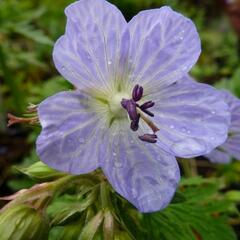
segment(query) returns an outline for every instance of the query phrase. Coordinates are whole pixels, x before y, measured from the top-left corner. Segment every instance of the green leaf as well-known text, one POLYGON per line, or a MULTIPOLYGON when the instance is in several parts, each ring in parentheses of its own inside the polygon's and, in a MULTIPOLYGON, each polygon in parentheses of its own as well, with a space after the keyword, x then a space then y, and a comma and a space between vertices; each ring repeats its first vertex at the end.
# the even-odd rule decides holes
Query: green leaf
POLYGON ((178 203, 186 201, 186 198, 183 193, 179 192, 176 192, 173 199, 172 199, 171 203, 178 203))
POLYGON ((148 214, 144 214, 142 224, 146 230, 143 239, 156 240, 160 239, 163 240, 194 240, 198 239, 207 240, 236 240, 237 238, 233 230, 229 224, 227 215, 233 204, 219 193, 220 183, 213 179, 204 180, 199 177, 196 177, 188 179, 181 182, 180 188, 180 192, 186 200, 184 201, 174 201, 165 209, 157 213, 148 214))
POLYGON ((234 202, 238 202, 239 204, 240 200, 240 191, 234 190, 230 191, 228 191, 225 195, 226 199, 229 199, 227 200, 234 202))
POLYGON ((14 27, 14 31, 19 34, 32 40, 38 43, 46 45, 53 46, 53 41, 43 33, 43 31, 39 29, 34 29, 31 25, 27 25, 23 24, 21 25, 19 24, 14 27))
POLYGON ((212 178, 213 179, 209 178, 203 178, 200 176, 193 176, 195 177, 187 178, 182 178, 180 184, 182 186, 192 186, 201 185, 205 183, 212 183, 216 182, 216 179, 212 178))

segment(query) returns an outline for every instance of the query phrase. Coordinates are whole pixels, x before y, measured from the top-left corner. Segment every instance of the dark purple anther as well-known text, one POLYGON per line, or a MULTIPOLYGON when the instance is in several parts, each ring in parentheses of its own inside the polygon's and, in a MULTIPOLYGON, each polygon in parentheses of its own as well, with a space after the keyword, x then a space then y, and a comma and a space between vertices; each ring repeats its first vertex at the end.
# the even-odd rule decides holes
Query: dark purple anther
POLYGON ((154 114, 148 110, 147 109, 152 107, 156 104, 155 103, 151 101, 147 101, 149 102, 146 102, 140 106, 138 106, 143 112, 152 117, 154 117, 154 114))
POLYGON ((146 102, 140 106, 140 109, 143 110, 153 107, 155 104, 155 103, 151 101, 147 101, 149 102, 146 102))
POLYGON ((140 100, 142 98, 143 94, 143 87, 142 87, 137 84, 133 89, 132 94, 132 99, 136 102, 140 100))
POLYGON ((153 134, 145 134, 141 136, 139 136, 139 138, 140 140, 145 142, 152 143, 156 143, 157 141, 157 135, 153 134))

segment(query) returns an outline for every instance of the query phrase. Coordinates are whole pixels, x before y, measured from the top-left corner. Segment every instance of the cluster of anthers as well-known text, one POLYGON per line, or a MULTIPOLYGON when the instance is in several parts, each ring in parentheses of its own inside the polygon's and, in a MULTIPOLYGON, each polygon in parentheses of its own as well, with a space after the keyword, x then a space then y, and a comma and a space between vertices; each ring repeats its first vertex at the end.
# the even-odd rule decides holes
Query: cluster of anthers
POLYGON ((139 139, 146 142, 152 143, 156 143, 157 141, 157 136, 155 133, 159 130, 155 124, 148 118, 144 115, 144 113, 151 117, 154 117, 154 115, 150 110, 149 112, 149 108, 151 108, 156 104, 152 101, 148 101, 140 105, 136 102, 138 102, 142 99, 144 90, 142 86, 137 85, 133 88, 132 94, 132 98, 130 99, 122 99, 121 104, 124 109, 128 112, 129 117, 131 121, 130 127, 133 131, 137 131, 139 127, 139 124, 140 118, 150 127, 153 132, 153 134, 146 134, 139 136, 139 139))

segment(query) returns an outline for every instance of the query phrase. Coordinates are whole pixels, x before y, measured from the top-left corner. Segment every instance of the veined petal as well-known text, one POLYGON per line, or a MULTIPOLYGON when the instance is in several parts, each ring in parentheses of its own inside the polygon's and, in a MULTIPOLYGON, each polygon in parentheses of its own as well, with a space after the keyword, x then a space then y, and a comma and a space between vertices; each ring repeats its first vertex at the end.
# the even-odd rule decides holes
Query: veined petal
POLYGON ((204 156, 209 159, 211 162, 216 163, 226 164, 230 162, 231 160, 231 158, 229 154, 223 151, 216 148, 217 149, 215 149, 208 154, 204 156))
POLYGON ((155 90, 160 88, 164 85, 168 85, 183 77, 192 67, 198 59, 201 49, 199 36, 193 22, 189 19, 167 7, 161 7, 163 8, 143 11, 138 14, 129 22, 130 39, 130 56, 132 63, 132 72, 131 77, 133 82, 140 83, 151 90, 155 90))
POLYGON ((129 33, 127 29, 127 24, 121 12, 113 5, 103 0, 79 0, 67 7, 65 11, 67 18, 66 32, 56 43, 54 47, 53 56, 54 62, 59 72, 79 89, 88 88, 99 88, 99 87, 107 89, 112 85, 108 84, 110 80, 115 81, 115 80, 123 77, 127 56, 128 58, 129 44, 129 33))
POLYGON ((207 154, 226 140, 230 121, 230 115, 228 106, 222 98, 220 93, 215 89, 208 85, 185 80, 162 89, 158 94, 154 94, 150 97, 155 101, 154 111, 155 115, 154 120, 160 130, 157 132, 158 140, 157 144, 166 151, 178 157, 193 157, 207 154))
POLYGON ((86 173, 95 170, 99 165, 99 146, 102 133, 101 120, 95 113, 90 110, 89 105, 89 96, 76 91, 69 91, 67 92, 61 92, 44 100, 38 107, 38 113, 40 122, 42 127, 42 131, 37 140, 37 152, 41 160, 51 167, 60 171, 76 174, 86 173))
POLYGON ((240 160, 240 99, 237 98, 227 91, 222 90, 220 91, 222 99, 224 99, 229 106, 231 114, 231 122, 228 133, 228 137, 225 143, 215 149, 210 153, 204 156, 207 157, 211 162, 218 163, 226 163, 230 162, 232 157, 238 160, 240 160))
POLYGON ((101 156, 101 166, 105 174, 115 190, 134 205, 142 212, 150 212, 157 211, 166 207, 170 202, 174 194, 178 184, 180 176, 178 165, 174 157, 164 152, 154 144, 146 144, 139 140, 135 134, 131 132, 127 132, 123 127, 117 134, 110 134, 114 137, 104 141, 108 148, 103 148, 101 156))

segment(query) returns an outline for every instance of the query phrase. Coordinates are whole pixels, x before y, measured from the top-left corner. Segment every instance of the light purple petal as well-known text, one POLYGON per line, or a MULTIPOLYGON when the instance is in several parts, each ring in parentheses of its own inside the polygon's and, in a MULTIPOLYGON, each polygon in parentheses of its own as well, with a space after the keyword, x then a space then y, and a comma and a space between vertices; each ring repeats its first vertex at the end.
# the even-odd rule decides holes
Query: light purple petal
POLYGON ((215 149, 208 154, 204 156, 207 158, 212 162, 215 163, 226 164, 230 162, 231 160, 231 158, 229 154, 224 151, 220 150, 216 148, 217 149, 215 149))
POLYGON ((229 130, 229 135, 227 139, 227 141, 207 155, 204 155, 211 161, 217 163, 226 163, 230 162, 231 158, 236 158, 234 159, 240 160, 240 100, 234 96, 229 92, 225 91, 221 90, 223 91, 220 91, 222 97, 226 102, 229 106, 231 114, 231 122, 229 130), (228 157, 228 161, 224 161, 227 159, 228 157))
POLYGON ((123 129, 113 138, 103 140, 108 148, 103 147, 101 156, 102 156, 101 166, 105 174, 115 190, 134 205, 142 212, 150 212, 157 211, 166 207, 171 200, 177 187, 178 182, 180 177, 178 165, 174 157, 164 152, 154 144, 146 144, 139 140, 135 134, 126 131, 123 129))
POLYGON ((117 79, 122 78, 129 49, 129 33, 127 29, 127 24, 121 12, 113 5, 103 0, 79 0, 66 8, 65 12, 67 16, 67 25, 65 34, 57 41, 54 47, 53 56, 54 62, 59 72, 79 89, 92 88, 96 89, 100 87, 107 89, 111 86, 110 81, 114 82, 117 79))
POLYGON ((99 148, 102 131, 100 123, 101 121, 96 114, 91 111, 88 105, 89 97, 78 92, 69 91, 67 92, 61 92, 44 100, 38 107, 38 113, 40 121, 42 127, 42 131, 37 140, 37 152, 41 160, 51 167, 58 170, 75 174, 87 173, 96 169, 99 165, 98 160, 99 152, 99 148))
POLYGON ((184 76, 192 67, 198 59, 201 49, 199 36, 193 22, 189 19, 167 7, 161 7, 163 8, 144 11, 141 12, 132 19, 129 23, 130 35, 131 39, 130 46, 130 61, 132 61, 132 72, 131 77, 133 82, 140 83, 146 88, 150 88, 150 90, 155 90, 160 88, 164 85, 168 85, 184 76))
POLYGON ((158 93, 148 97, 156 103, 152 110, 155 114, 154 121, 160 130, 157 132, 158 140, 157 144, 166 151, 176 156, 188 158, 203 155, 208 153, 221 144, 226 140, 230 121, 230 115, 228 107, 217 90, 208 85, 186 80, 162 89, 158 93))

